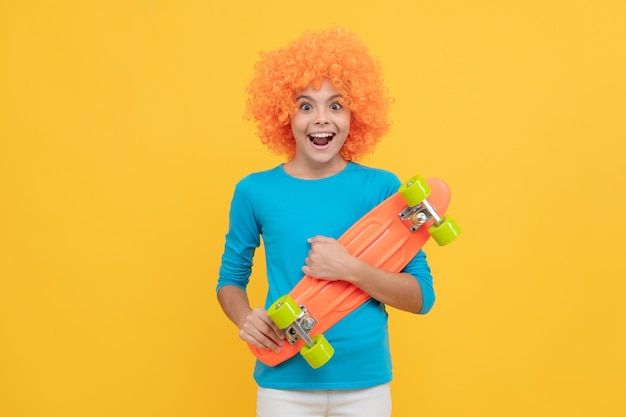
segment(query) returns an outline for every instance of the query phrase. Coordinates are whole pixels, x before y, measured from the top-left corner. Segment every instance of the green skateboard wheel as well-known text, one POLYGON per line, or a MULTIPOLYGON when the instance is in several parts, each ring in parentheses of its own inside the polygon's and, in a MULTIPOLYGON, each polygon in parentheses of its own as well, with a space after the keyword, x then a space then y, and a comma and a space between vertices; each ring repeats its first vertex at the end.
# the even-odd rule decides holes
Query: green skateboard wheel
POLYGON ((300 314, 301 310, 297 303, 288 294, 281 297, 270 306, 267 312, 270 318, 280 329, 284 329, 293 323, 300 314))
POLYGON ((431 191, 425 179, 421 175, 417 175, 412 177, 400 186, 398 191, 402 196, 409 207, 415 206, 422 202, 429 195, 431 191))
POLYGON ((312 368, 316 369, 322 366, 328 362, 334 354, 334 350, 330 344, 323 335, 319 334, 312 337, 314 345, 310 347, 306 345, 302 347, 300 352, 303 357, 312 368))
POLYGON ((441 225, 433 225, 429 228, 429 232, 438 245, 442 246, 446 245, 456 239, 460 232, 460 228, 456 222, 452 218, 448 216, 443 216, 441 225))

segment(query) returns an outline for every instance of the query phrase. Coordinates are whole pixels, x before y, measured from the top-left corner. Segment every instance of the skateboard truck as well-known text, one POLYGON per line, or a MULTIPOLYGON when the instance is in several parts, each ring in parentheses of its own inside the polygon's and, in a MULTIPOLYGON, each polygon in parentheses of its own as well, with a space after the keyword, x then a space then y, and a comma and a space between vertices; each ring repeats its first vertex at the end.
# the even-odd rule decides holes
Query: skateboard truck
MULTIPOLYGON (((310 315, 309 315, 304 305, 300 305, 301 313, 291 324, 291 325, 284 330, 285 335, 288 342, 293 345, 301 338, 308 346, 312 346, 314 343, 309 335, 312 328, 318 322, 310 315)), ((280 308, 279 304, 276 308, 280 308)))
POLYGON ((406 206, 399 215, 405 225, 413 232, 417 230, 425 223, 430 220, 434 220, 434 223, 438 226, 442 224, 442 220, 434 208, 427 200, 424 200, 416 206, 406 206))
POLYGON ((437 213, 436 209, 428 202, 427 198, 431 192, 430 187, 427 182, 423 177, 417 175, 404 182, 398 191, 404 199, 407 205, 398 215, 406 227, 413 233, 430 220, 434 221, 428 228, 428 232, 440 246, 446 245, 456 239, 461 230, 453 219, 448 216, 440 217, 437 213))
POLYGON ((322 334, 310 335, 311 330, 318 321, 308 313, 304 305, 298 305, 290 295, 284 295, 271 305, 268 310, 268 314, 270 318, 285 334, 287 341, 292 345, 296 344, 301 339, 304 343, 300 350, 301 354, 308 364, 315 369, 325 364, 334 355, 334 350, 330 344, 322 334))

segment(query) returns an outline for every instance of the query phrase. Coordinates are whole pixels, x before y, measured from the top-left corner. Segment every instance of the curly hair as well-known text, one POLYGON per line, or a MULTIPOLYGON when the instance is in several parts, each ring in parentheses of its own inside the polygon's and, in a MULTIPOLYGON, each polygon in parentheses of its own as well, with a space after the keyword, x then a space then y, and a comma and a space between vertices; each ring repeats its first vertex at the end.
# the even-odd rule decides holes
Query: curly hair
POLYGON ((371 152, 380 139, 389 129, 388 111, 391 101, 384 86, 380 63, 357 36, 344 28, 333 28, 323 31, 307 32, 284 48, 260 53, 261 59, 255 66, 255 71, 247 90, 247 118, 255 122, 260 139, 273 153, 291 158, 295 155, 296 147, 290 124, 290 116, 296 112, 296 94, 310 86, 319 89, 325 79, 329 80, 342 96, 342 103, 351 110, 352 117, 349 135, 341 151, 341 156, 347 160, 356 160, 371 152))

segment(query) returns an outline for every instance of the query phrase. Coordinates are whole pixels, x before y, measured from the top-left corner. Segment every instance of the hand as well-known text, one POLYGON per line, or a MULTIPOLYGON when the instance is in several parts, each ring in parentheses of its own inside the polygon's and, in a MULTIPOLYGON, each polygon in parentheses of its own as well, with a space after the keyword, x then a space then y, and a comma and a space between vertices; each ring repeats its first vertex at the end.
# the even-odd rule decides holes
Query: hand
POLYGON ((239 337, 243 340, 256 347, 273 350, 280 353, 280 347, 284 342, 285 337, 284 332, 277 327, 269 317, 267 313, 264 309, 258 307, 250 311, 246 317, 244 323, 240 326, 239 337))
POLYGON ((355 258, 347 252, 344 246, 336 240, 332 238, 320 236, 308 239, 311 246, 307 258, 305 258, 305 265, 302 269, 303 273, 316 278, 333 281, 346 279, 349 275, 351 263, 355 258))

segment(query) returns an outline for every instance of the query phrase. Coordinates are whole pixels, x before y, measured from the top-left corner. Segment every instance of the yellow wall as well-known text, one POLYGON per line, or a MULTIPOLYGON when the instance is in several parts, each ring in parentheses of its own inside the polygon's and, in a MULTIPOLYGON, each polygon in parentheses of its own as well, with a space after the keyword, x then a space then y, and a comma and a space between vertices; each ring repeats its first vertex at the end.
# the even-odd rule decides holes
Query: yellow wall
MULTIPOLYGON (((245 86, 259 50, 281 46, 307 29, 341 23, 359 33, 383 62, 390 93, 397 99, 393 109, 394 130, 365 163, 395 171, 402 179, 416 173, 447 178, 453 190, 451 210, 464 229, 463 237, 447 248, 428 247, 439 300, 432 314, 423 317, 391 311, 392 350, 395 359, 394 416, 625 416, 626 271, 623 257, 626 139, 626 7, 623 1, 388 1, 245 2, 189 1, 1 1, 0 5, 0 416, 47 416, 250 416, 254 408, 253 359, 215 302, 214 289, 233 186, 244 174, 280 163, 256 142, 253 127, 242 120, 245 86)), ((257 271, 251 293, 256 303, 262 303, 263 273, 257 271)))

